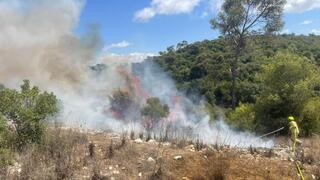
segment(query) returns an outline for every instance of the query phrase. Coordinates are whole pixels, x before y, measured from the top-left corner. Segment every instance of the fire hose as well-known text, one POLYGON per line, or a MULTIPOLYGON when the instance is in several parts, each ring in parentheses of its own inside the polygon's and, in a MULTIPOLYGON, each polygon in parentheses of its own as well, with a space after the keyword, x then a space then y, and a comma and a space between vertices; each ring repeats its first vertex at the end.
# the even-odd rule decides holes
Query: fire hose
POLYGON ((294 162, 296 166, 298 173, 301 179, 301 180, 305 180, 303 174, 299 165, 297 161, 295 160, 294 162))
POLYGON ((268 133, 261 136, 258 137, 260 138, 265 137, 272 134, 276 133, 283 130, 285 128, 283 127, 280 128, 274 131, 268 133))

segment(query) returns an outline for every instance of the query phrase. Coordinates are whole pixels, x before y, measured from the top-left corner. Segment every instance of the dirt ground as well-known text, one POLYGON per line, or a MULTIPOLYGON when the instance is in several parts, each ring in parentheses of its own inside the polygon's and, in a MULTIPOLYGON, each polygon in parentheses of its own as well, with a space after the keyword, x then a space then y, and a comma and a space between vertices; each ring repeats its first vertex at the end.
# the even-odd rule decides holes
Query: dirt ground
POLYGON ((147 142, 131 134, 131 138, 127 135, 118 135, 110 133, 82 133, 69 130, 55 135, 54 144, 49 144, 47 149, 35 148, 19 155, 15 163, 7 168, 1 179, 125 179, 162 179, 201 180, 228 179, 232 180, 241 179, 252 179, 257 180, 272 179, 276 180, 283 179, 300 179, 297 173, 297 169, 294 160, 296 159, 306 179, 320 179, 320 142, 318 137, 306 140, 303 148, 300 148, 297 156, 294 159, 284 139, 278 139, 283 144, 273 149, 257 149, 253 148, 243 149, 230 148, 226 147, 208 146, 177 141, 165 142, 161 143, 153 140, 147 142))

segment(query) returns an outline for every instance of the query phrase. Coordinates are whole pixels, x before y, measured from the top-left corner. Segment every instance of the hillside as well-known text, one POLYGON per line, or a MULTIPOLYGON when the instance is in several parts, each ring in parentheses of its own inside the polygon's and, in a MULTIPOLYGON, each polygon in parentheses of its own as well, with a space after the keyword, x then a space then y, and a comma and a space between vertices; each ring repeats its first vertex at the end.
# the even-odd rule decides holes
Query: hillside
MULTIPOLYGON (((231 99, 229 90, 231 81, 230 60, 233 57, 232 52, 226 41, 222 38, 214 40, 207 40, 190 44, 185 41, 177 44, 176 47, 172 46, 152 59, 160 65, 165 71, 169 73, 176 82, 179 89, 185 91, 188 95, 199 94, 205 96, 210 103, 225 107, 230 107, 231 99)), ((261 71, 263 65, 268 64, 268 58, 272 57, 278 52, 285 51, 305 57, 312 61, 315 65, 320 65, 320 36, 310 35, 308 36, 284 35, 270 37, 258 36, 254 36, 249 39, 247 50, 243 55, 239 65, 239 79, 238 77, 239 84, 237 88, 237 98, 239 102, 246 103, 252 103, 256 101, 256 97, 259 93, 261 89, 261 85, 255 76, 261 71)))
MULTIPOLYGON (((217 119, 214 117, 221 114, 220 107, 233 127, 238 129, 259 132, 268 132, 280 127, 287 127, 286 117, 291 114, 299 118, 298 122, 302 124, 304 135, 309 135, 320 132, 320 121, 310 108, 318 108, 318 101, 320 89, 319 79, 320 75, 319 71, 320 57, 320 36, 311 35, 307 36, 293 35, 261 36, 251 36, 248 41, 246 50, 242 53, 241 58, 238 64, 237 77, 235 90, 238 107, 234 111, 230 110, 231 104, 231 89, 232 85, 231 70, 231 62, 233 57, 232 50, 228 44, 222 37, 212 41, 207 40, 190 44, 186 42, 181 42, 175 47, 170 47, 164 52, 160 52, 160 55, 152 58, 163 70, 170 74, 175 81, 178 88, 194 101, 200 101, 202 96, 208 101, 207 108, 212 115, 212 119, 217 119), (301 96, 302 92, 305 96, 301 96)), ((286 134, 287 130, 281 132, 286 134)))

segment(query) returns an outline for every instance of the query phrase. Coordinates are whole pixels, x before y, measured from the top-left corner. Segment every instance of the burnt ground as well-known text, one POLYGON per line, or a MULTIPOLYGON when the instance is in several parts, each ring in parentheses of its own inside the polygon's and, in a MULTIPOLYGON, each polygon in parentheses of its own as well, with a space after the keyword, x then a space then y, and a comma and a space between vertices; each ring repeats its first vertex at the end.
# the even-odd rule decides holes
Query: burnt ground
POLYGON ((48 143, 40 147, 29 147, 22 153, 17 153, 15 162, 4 170, 2 170, 2 179, 182 179, 186 180, 191 179, 199 180, 212 179, 272 179, 276 180, 281 179, 299 179, 294 161, 292 160, 297 160, 302 169, 305 179, 320 179, 320 137, 315 137, 304 140, 303 146, 299 148, 299 153, 295 158, 291 155, 288 147, 286 138, 279 138, 280 146, 274 149, 258 149, 252 148, 242 149, 213 146, 206 146, 197 143, 193 144, 185 141, 158 142, 154 140, 147 141, 139 139, 131 133, 131 138, 126 135, 120 135, 109 133, 90 133, 78 132, 71 130, 54 130, 53 136, 48 136, 48 143))

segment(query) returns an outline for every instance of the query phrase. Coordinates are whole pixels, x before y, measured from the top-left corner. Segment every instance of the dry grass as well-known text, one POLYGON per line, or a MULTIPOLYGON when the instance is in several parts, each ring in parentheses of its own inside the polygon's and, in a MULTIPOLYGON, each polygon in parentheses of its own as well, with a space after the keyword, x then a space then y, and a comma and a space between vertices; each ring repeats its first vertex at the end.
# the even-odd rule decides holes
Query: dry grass
MULTIPOLYGON (((289 161, 277 159, 272 151, 263 151, 252 148, 247 150, 240 150, 223 147, 216 148, 204 146, 200 141, 196 141, 193 145, 197 151, 191 151, 184 147, 192 143, 185 140, 176 143, 181 145, 170 146, 163 143, 149 142, 137 143, 125 134, 120 135, 116 135, 104 133, 94 134, 91 133, 87 134, 69 130, 60 130, 54 129, 46 136, 43 144, 31 146, 16 159, 21 165, 21 173, 8 176, 3 179, 109 179, 113 177, 117 179, 202 179, 259 179, 297 179, 296 171, 293 163, 289 161), (178 160, 173 158, 178 155, 183 157, 178 160), (152 157, 155 161, 148 161, 148 157, 152 157)), ((302 167, 307 179, 311 179, 311 173, 319 178, 320 172, 316 165, 316 161, 319 149, 314 149, 319 146, 317 137, 307 142, 306 149, 309 149, 313 154, 314 161, 311 165, 307 163, 302 167)), ((2 175, 6 172, 0 172, 2 175)))

